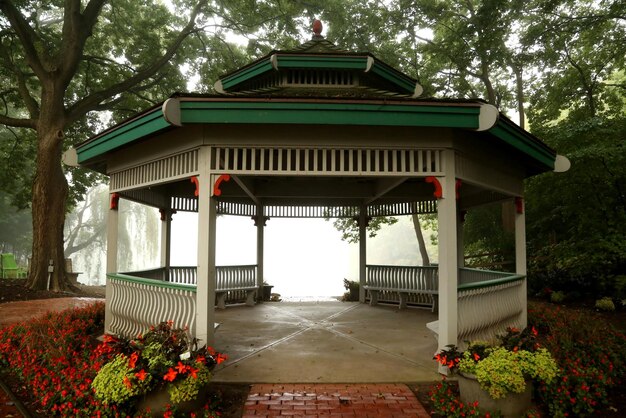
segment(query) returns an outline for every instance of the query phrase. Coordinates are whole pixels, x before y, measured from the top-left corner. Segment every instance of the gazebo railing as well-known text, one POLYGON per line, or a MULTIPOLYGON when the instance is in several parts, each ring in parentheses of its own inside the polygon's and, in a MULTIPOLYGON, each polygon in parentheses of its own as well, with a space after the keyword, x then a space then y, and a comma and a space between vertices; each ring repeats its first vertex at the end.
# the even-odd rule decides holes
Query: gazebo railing
POLYGON ((111 316, 106 332, 132 337, 145 332, 152 326, 164 321, 172 321, 176 327, 189 327, 191 333, 195 336, 196 296, 196 286, 188 286, 151 279, 130 276, 123 274, 108 274, 107 286, 111 286, 111 300, 107 300, 108 308, 107 314, 111 316))
MULTIPOLYGON (((507 327, 522 327, 526 302, 525 285, 525 276, 512 273, 466 268, 460 268, 458 278, 459 282, 457 293, 458 303, 457 307, 458 319, 458 343, 463 347, 464 341, 481 340, 491 340, 504 333, 507 327)), ((401 303, 399 293, 403 290, 409 290, 414 293, 408 293, 408 302, 418 305, 429 305, 433 303, 431 296, 436 300, 438 296, 438 268, 434 266, 410 266, 366 265, 366 286, 378 289, 389 289, 385 291, 377 291, 377 301, 401 303)), ((429 328, 438 333, 438 321, 429 324, 429 328)))
POLYGON ((377 294, 376 296, 372 295, 372 291, 368 290, 368 299, 375 297, 378 302, 382 302, 401 303, 401 293, 403 293, 407 303, 432 307, 437 303, 432 296, 437 292, 438 284, 438 268, 435 266, 406 266, 384 265, 366 265, 366 288, 373 289, 377 294))
POLYGON ((504 333, 507 327, 513 327, 522 328, 526 306, 526 295, 525 276, 510 273, 506 276, 484 281, 462 284, 458 288, 458 339, 459 345, 464 346, 464 341, 485 340, 489 341, 504 333))

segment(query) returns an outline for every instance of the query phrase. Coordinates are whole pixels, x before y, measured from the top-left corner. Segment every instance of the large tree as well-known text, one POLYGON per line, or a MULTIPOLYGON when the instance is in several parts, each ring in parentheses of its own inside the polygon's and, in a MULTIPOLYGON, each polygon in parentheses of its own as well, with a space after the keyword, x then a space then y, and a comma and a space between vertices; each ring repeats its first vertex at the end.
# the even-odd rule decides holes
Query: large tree
MULTIPOLYGON (((261 7, 254 8, 241 2, 228 2, 204 0, 173 1, 170 9, 161 2, 91 0, 87 2, 77 0, 19 1, 0 0, 0 125, 34 131, 33 147, 36 155, 32 189, 32 216, 33 232, 32 261, 28 284, 29 288, 45 288, 50 259, 56 267, 49 287, 54 291, 69 287, 63 269, 63 228, 69 191, 67 174, 61 164, 61 155, 68 143, 85 139, 76 134, 76 126, 93 127, 103 124, 92 112, 109 110, 116 119, 163 99, 173 91, 172 87, 184 88, 180 67, 185 56, 202 51, 209 54, 191 61, 193 68, 205 69, 211 65, 211 52, 220 60, 232 50, 222 37, 223 28, 228 27, 245 32, 254 32, 257 22, 274 21, 284 15, 277 2, 267 2, 261 7)), ((73 173, 68 177, 73 178, 80 173, 73 173)))

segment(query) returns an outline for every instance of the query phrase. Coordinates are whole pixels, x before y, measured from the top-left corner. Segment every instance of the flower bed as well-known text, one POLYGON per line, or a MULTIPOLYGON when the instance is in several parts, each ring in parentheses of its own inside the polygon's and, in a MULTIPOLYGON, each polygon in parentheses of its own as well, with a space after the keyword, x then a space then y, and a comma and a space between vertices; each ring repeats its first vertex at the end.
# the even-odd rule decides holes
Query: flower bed
MULTIPOLYGON (((559 417, 614 416, 620 416, 616 409, 611 412, 612 395, 618 394, 626 380, 626 336, 604 321, 601 316, 588 311, 578 311, 544 303, 530 303, 528 314, 529 328, 522 333, 510 335, 502 344, 509 350, 522 350, 530 348, 545 347, 556 360, 560 370, 556 379, 537 385, 535 402, 542 411, 542 416, 559 417)), ((432 412, 438 416, 452 417, 457 416, 498 416, 491 413, 480 413, 477 403, 462 403, 459 399, 456 388, 445 380, 431 390, 432 412)), ((440 354, 438 361, 455 369, 461 361, 461 353, 449 350, 445 359, 440 354)), ((481 353, 475 353, 470 350, 468 356, 478 355, 476 359, 481 358, 481 353)), ((539 416, 536 411, 530 411, 526 416, 539 416)))
POLYGON ((562 370, 560 378, 553 383, 540 386, 539 393, 542 402, 553 417, 577 416, 589 416, 607 407, 610 399, 610 392, 624 383, 626 375, 626 336, 604 321, 601 316, 588 311, 578 311, 544 303, 534 303, 529 306, 529 322, 539 330, 539 342, 553 353, 562 370))
MULTIPOLYGON (((103 366, 121 354, 118 348, 106 343, 98 344, 93 337, 102 332, 104 319, 104 303, 96 303, 85 308, 68 310, 58 313, 50 313, 22 324, 16 324, 0 330, 0 365, 11 372, 21 380, 33 398, 39 401, 38 407, 44 416, 83 417, 94 417, 142 416, 130 405, 125 405, 121 408, 115 404, 107 405, 96 397, 92 387, 92 383, 98 372, 103 366)), ((206 404, 199 416, 216 416, 206 404)), ((172 416, 172 412, 168 411, 166 416, 172 416)))

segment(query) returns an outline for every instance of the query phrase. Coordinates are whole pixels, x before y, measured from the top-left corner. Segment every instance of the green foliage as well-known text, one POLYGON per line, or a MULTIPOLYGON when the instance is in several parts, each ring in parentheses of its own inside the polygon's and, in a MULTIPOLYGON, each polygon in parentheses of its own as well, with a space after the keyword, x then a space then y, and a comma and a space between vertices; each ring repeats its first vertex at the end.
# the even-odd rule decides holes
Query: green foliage
POLYGON ((200 389, 206 386, 211 381, 211 373, 204 364, 199 364, 196 373, 196 377, 189 375, 185 378, 169 385, 168 386, 168 394, 169 392, 171 402, 175 405, 196 399, 198 397, 200 389))
POLYGON ((595 301, 595 308, 606 312, 611 312, 615 311, 615 305, 613 301, 610 297, 605 297, 595 301))
POLYGON ((183 402, 194 400, 200 395, 200 390, 208 384, 212 376, 210 371, 227 357, 208 347, 197 348, 197 339, 190 337, 187 329, 174 328, 172 322, 164 322, 152 328, 144 335, 132 340, 108 336, 106 342, 110 350, 121 353, 101 368, 92 384, 98 398, 105 402, 118 408, 124 408, 135 412, 140 395, 166 388, 172 405, 176 406, 183 402))
MULTIPOLYGON (((341 239, 350 243, 355 243, 359 242, 359 228, 357 220, 350 218, 336 218, 333 222, 333 226, 342 233, 341 239)), ((394 217, 373 217, 369 222, 366 229, 368 237, 372 238, 376 236, 378 232, 385 225, 392 225, 398 222, 398 219, 394 217)), ((330 221, 331 216, 324 217, 326 221, 330 221)))
POLYGON ((529 251, 529 286, 535 290, 545 286, 560 289, 571 288, 597 295, 610 293, 614 288, 613 278, 623 272, 626 265, 626 242, 622 239, 626 234, 626 118, 597 118, 574 121, 564 121, 553 127, 545 127, 535 132, 570 159, 572 166, 567 173, 550 173, 530 179, 527 184, 527 231, 529 251))
POLYGON ((493 204, 486 206, 478 207, 468 211, 463 226, 463 234, 465 254, 471 256, 467 261, 468 267, 484 267, 505 270, 510 269, 512 263, 515 258, 515 250, 514 233, 504 229, 502 219, 502 204, 493 204))
POLYGON ((152 379, 150 375, 142 381, 136 378, 133 368, 129 367, 129 358, 119 353, 114 359, 103 366, 94 379, 92 384, 96 397, 107 404, 122 404, 128 401, 133 397, 142 394, 146 392, 152 379))
POLYGON ((566 296, 564 292, 560 291, 555 291, 550 294, 550 298, 551 302, 556 303, 562 303, 566 298, 566 296))
POLYGON ((523 350, 511 351, 503 347, 487 349, 486 357, 476 360, 469 351, 465 352, 459 364, 459 370, 464 373, 469 373, 475 375, 482 389, 488 392, 493 399, 499 399, 510 393, 523 393, 526 387, 526 379, 532 379, 539 382, 552 383, 558 374, 558 367, 555 361, 547 350, 543 348, 533 352, 523 350))

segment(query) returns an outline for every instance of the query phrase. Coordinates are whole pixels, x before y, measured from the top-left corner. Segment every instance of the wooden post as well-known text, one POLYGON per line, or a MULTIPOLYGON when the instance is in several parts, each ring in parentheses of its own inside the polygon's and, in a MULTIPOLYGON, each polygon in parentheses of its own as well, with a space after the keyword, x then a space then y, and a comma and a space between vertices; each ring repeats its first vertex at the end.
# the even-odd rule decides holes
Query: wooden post
MULTIPOLYGON (((118 230, 119 226, 119 212, 118 210, 119 196, 110 193, 111 206, 108 212, 107 227, 107 240, 106 273, 111 274, 117 273, 118 230)), ((113 296, 113 287, 107 277, 106 281, 105 292, 105 320, 104 329, 105 333, 109 333, 112 319, 111 308, 111 303, 113 296)))
POLYGON ((263 297, 264 291, 263 287, 264 279, 264 230, 265 224, 264 209, 263 205, 258 204, 256 208, 256 215, 255 224, 257 228, 257 283, 258 289, 257 298, 257 302, 263 302, 263 297))
POLYGON ((366 294, 364 287, 366 283, 366 243, 367 235, 366 231, 367 223, 367 206, 361 206, 359 214, 359 285, 359 303, 365 303, 366 294))
POLYGON ((213 185, 211 173, 209 167, 211 149, 203 146, 199 151, 199 168, 200 174, 198 178, 199 185, 198 206, 198 238, 196 310, 196 338, 200 339, 200 344, 205 344, 210 346, 214 344, 214 332, 215 312, 214 314, 216 279, 215 256, 216 232, 216 201, 211 197, 213 185))
POLYGON ((457 222, 458 218, 455 191, 455 163, 453 150, 447 150, 443 152, 445 176, 437 178, 441 182, 442 196, 438 201, 438 221, 439 283, 439 335, 438 340, 439 350, 444 349, 447 344, 457 344, 458 332, 458 302, 457 297, 458 273, 457 222))
MULTIPOLYGON (((525 207, 523 198, 517 196, 515 199, 515 232, 516 274, 523 275, 527 275, 526 244, 525 217, 525 207)), ((523 304, 523 310, 521 319, 521 323, 524 328, 527 326, 527 279, 524 279, 521 289, 523 304)))
POLYGON ((169 282, 170 278, 169 276, 171 253, 171 223, 173 214, 171 209, 162 209, 161 216, 161 264, 164 268, 165 273, 164 280, 169 282))

